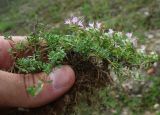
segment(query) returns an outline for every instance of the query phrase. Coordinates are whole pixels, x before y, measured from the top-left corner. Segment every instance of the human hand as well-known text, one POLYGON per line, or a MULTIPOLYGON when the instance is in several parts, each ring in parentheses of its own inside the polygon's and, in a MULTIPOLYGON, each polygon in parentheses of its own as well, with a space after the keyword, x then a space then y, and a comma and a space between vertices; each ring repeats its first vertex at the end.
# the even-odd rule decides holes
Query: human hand
POLYGON ((61 96, 71 88, 75 81, 75 76, 74 72, 70 66, 66 65, 65 65, 60 68, 54 68, 52 72, 51 72, 48 77, 45 73, 42 72, 37 74, 19 74, 11 73, 4 71, 2 71, 11 67, 13 63, 12 59, 8 51, 13 45, 24 40, 26 36, 13 36, 12 39, 14 41, 5 40, 3 36, 0 36, 0 98, 0 107, 16 107, 33 108, 41 106, 46 104, 57 99, 57 98, 61 96), (26 91, 27 86, 28 87, 36 84, 39 78, 45 78, 53 81, 53 82, 49 84, 45 84, 41 93, 34 97, 30 96, 26 91))

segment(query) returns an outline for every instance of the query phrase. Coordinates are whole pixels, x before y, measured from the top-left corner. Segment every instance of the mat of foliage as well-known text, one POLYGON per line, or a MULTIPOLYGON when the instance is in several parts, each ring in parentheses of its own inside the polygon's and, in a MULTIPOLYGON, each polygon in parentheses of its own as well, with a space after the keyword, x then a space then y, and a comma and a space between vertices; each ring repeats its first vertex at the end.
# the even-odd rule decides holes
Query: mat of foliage
MULTIPOLYGON (((41 114, 41 111, 45 111, 45 114, 64 114, 68 115, 74 112, 72 108, 82 100, 80 98, 82 94, 85 100, 89 106, 90 104, 90 96, 103 87, 105 87, 113 82, 112 80, 112 76, 110 76, 110 70, 114 71, 119 78, 117 79, 125 78, 132 75, 132 76, 137 77, 138 74, 135 71, 139 69, 146 68, 154 62, 158 60, 158 55, 152 51, 151 54, 146 54, 144 46, 137 48, 137 39, 131 35, 133 33, 114 32, 112 29, 106 30, 104 24, 97 22, 91 22, 88 24, 85 23, 82 18, 74 17, 69 18, 64 23, 68 25, 63 27, 67 29, 65 34, 59 34, 52 32, 46 33, 41 31, 37 34, 33 34, 27 38, 27 40, 16 45, 10 51, 13 56, 16 63, 13 66, 9 71, 19 73, 34 73, 42 71, 48 74, 53 67, 62 65, 67 64, 71 66, 74 70, 76 74, 76 82, 72 89, 65 95, 56 102, 43 108, 44 109, 39 108, 38 111, 34 110, 30 112, 24 112, 27 114, 41 114)), ((43 87, 39 85, 35 84, 35 86, 31 86, 27 88, 28 93, 33 96, 35 96, 39 94, 43 87)), ((48 82, 40 80, 41 85, 48 82)), ((20 114, 21 112, 15 114, 20 114)))

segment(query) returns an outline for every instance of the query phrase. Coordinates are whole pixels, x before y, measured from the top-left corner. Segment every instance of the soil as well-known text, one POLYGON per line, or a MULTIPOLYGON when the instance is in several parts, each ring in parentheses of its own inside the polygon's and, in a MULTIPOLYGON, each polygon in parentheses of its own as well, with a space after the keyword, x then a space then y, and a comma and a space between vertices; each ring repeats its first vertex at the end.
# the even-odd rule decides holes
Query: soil
POLYGON ((74 111, 73 107, 79 104, 80 101, 81 103, 82 96, 85 101, 89 105, 91 104, 90 100, 90 96, 92 96, 96 91, 112 82, 108 68, 108 64, 107 61, 103 60, 104 61, 98 61, 93 57, 89 59, 85 60, 84 60, 80 54, 72 52, 71 52, 66 56, 69 58, 64 61, 66 65, 67 64, 71 65, 75 72, 76 76, 76 82, 70 91, 60 98, 55 102, 49 104, 40 108, 34 109, 29 109, 17 108, 8 110, 0 111, 1 115, 69 115, 72 113, 74 113, 74 111))

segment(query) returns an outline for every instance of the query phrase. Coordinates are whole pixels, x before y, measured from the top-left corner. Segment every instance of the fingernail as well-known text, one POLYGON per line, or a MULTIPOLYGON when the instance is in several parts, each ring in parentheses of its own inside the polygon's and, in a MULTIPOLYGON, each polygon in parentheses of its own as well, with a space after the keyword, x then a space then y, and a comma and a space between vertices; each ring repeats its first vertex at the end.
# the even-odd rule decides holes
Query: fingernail
POLYGON ((61 66, 63 67, 53 69, 53 70, 50 74, 50 76, 52 80, 52 82, 54 89, 59 90, 63 90, 63 88, 67 88, 69 83, 70 83, 70 77, 71 79, 70 72, 69 73, 68 68, 64 66, 61 66))

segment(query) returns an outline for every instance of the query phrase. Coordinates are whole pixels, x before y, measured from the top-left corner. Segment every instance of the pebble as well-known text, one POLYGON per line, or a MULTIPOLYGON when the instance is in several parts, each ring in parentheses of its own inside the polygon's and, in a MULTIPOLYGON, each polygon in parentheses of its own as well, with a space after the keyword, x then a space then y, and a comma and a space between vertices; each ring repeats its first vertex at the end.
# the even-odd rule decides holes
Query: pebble
POLYGON ((159 108, 159 104, 157 102, 154 106, 154 109, 158 109, 159 108))
POLYGON ((152 34, 148 34, 148 38, 151 39, 155 36, 152 34))
POLYGON ((151 75, 155 73, 155 68, 151 68, 147 70, 147 74, 151 75))

